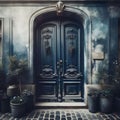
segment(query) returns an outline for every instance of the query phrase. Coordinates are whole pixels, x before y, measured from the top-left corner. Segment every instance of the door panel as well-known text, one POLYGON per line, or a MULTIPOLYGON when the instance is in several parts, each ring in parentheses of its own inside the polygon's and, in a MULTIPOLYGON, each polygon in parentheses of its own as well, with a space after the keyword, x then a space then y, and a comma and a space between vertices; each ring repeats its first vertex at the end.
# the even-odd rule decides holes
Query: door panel
POLYGON ((64 46, 65 44, 64 50, 65 51, 61 53, 64 54, 65 58, 63 59, 67 60, 64 62, 66 62, 66 66, 64 67, 68 67, 70 65, 75 65, 75 67, 78 63, 78 55, 77 57, 78 51, 78 31, 77 26, 75 26, 71 24, 68 24, 63 26, 64 28, 63 29, 64 33, 63 38, 64 36, 63 41, 64 39, 63 44, 64 46))
POLYGON ((37 99, 40 101, 54 101, 58 102, 67 101, 80 101, 83 99, 81 95, 82 95, 82 84, 83 80, 81 76, 81 73, 83 69, 80 63, 81 63, 81 56, 83 61, 83 54, 81 50, 83 46, 81 41, 83 40, 81 36, 81 26, 73 22, 66 21, 64 22, 59 21, 57 22, 48 22, 42 25, 37 29, 38 37, 37 36, 39 43, 37 50, 38 49, 39 56, 37 62, 38 60, 38 66, 40 67, 37 67, 38 75, 39 76, 37 82, 37 99))
POLYGON ((70 76, 65 76, 68 77, 72 77, 72 76, 73 73, 73 78, 75 78, 74 73, 80 73, 80 53, 81 55, 80 50, 80 28, 78 28, 78 26, 70 22, 70 23, 63 24, 63 28, 62 33, 63 31, 62 40, 62 46, 64 46, 61 53, 62 54, 62 58, 64 61, 64 70, 65 74, 69 72, 69 74, 69 75, 72 75, 70 76), (71 74, 70 73, 71 72, 71 74))
POLYGON ((37 88, 38 86, 37 93, 39 101, 57 101, 57 83, 56 66, 56 59, 57 55, 56 44, 57 39, 56 36, 57 36, 56 34, 57 28, 56 24, 51 23, 47 23, 45 24, 44 24, 38 28, 39 33, 40 33, 38 38, 39 38, 40 43, 39 48, 37 48, 40 52, 39 56, 40 56, 38 60, 39 66, 38 72, 39 74, 39 78, 37 88))
POLYGON ((41 77, 47 77, 44 75, 49 75, 48 71, 49 72, 52 72, 49 74, 51 74, 55 73, 56 61, 56 52, 57 54, 56 49, 56 25, 52 24, 54 25, 50 24, 47 24, 41 27, 40 35, 41 35, 40 41, 41 39, 40 44, 40 52, 41 50, 40 55, 40 73, 45 74, 41 77))
POLYGON ((81 41, 80 34, 80 27, 74 23, 70 22, 64 22, 62 25, 62 41, 62 45, 64 46, 61 53, 64 61, 64 72, 62 80, 62 87, 63 85, 62 91, 63 95, 62 96, 63 101, 81 101, 82 99, 81 94, 82 90, 81 85, 81 80, 80 63, 80 57, 82 53, 80 51, 80 46, 81 48, 80 41, 81 41))

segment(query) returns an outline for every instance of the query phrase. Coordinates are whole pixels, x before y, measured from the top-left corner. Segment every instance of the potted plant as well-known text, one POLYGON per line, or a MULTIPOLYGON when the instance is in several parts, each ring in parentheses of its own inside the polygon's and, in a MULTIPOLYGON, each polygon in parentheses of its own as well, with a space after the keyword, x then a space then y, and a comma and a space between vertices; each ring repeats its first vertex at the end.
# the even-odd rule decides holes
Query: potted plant
POLYGON ((113 99, 114 101, 113 93, 112 89, 105 89, 101 91, 100 96, 100 111, 103 113, 109 114, 109 113, 113 112, 113 99))
POLYGON ((120 78, 118 79, 116 79, 114 84, 115 92, 115 97, 114 108, 116 112, 120 112, 120 78))
POLYGON ((31 112, 34 108, 34 96, 31 91, 27 90, 24 90, 22 93, 22 95, 26 102, 26 112, 31 112))
POLYGON ((19 92, 20 92, 21 94, 21 81, 26 73, 27 69, 27 61, 22 59, 19 60, 16 56, 10 56, 10 60, 9 58, 10 62, 9 66, 8 77, 10 82, 9 82, 10 86, 11 84, 13 85, 8 87, 8 94, 9 96, 9 91, 16 91, 17 93, 18 94, 13 94, 13 96, 18 95, 19 95, 19 92), (18 89, 19 91, 18 93, 18 89))
POLYGON ((7 76, 7 81, 8 83, 7 94, 10 98, 11 97, 18 95, 19 95, 18 82, 17 78, 17 74, 18 62, 16 56, 10 56, 9 59, 9 64, 7 76))
POLYGON ((99 92, 97 90, 93 90, 89 92, 88 95, 88 108, 90 112, 94 113, 99 111, 99 92))
POLYGON ((116 112, 120 112, 120 59, 116 60, 113 61, 114 72, 111 76, 113 85, 114 86, 115 96, 115 103, 114 101, 115 105, 114 104, 115 108, 114 108, 116 112))
POLYGON ((20 96, 17 96, 13 97, 14 98, 10 101, 11 111, 11 115, 12 113, 13 117, 17 117, 18 118, 24 116, 26 112, 25 113, 26 109, 26 104, 25 106, 26 103, 24 98, 20 96))

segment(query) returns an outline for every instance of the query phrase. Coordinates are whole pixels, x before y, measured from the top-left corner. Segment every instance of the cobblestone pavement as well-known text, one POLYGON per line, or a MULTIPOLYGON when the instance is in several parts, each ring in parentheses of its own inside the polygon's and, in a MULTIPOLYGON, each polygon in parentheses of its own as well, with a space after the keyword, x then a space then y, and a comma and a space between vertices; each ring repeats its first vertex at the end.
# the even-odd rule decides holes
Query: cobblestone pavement
POLYGON ((95 113, 91 113, 86 109, 38 109, 31 112, 31 113, 21 118, 13 118, 11 114, 11 113, 0 114, 0 120, 120 120, 120 114, 113 113, 111 114, 95 113))

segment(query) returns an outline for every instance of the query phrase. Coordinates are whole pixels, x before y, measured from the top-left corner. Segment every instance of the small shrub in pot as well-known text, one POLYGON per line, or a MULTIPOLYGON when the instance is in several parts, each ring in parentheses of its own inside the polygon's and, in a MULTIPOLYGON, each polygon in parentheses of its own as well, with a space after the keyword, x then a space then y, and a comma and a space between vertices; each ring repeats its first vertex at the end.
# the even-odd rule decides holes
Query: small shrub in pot
POLYGON ((117 83, 114 83, 114 95, 115 93, 114 100, 114 111, 116 112, 120 112, 120 78, 115 81, 117 83))
POLYGON ((26 102, 26 112, 31 112, 34 108, 34 96, 31 91, 27 90, 24 90, 22 93, 22 95, 24 98, 26 102))
POLYGON ((11 97, 19 95, 19 91, 18 84, 19 83, 17 78, 18 76, 17 70, 18 66, 18 62, 16 56, 10 56, 9 59, 9 63, 7 77, 8 88, 7 89, 7 94, 10 98, 11 97))
POLYGON ((9 59, 9 65, 8 76, 9 80, 7 81, 10 81, 9 85, 13 84, 11 85, 13 86, 9 86, 8 89, 8 96, 9 94, 10 89, 12 91, 17 91, 17 88, 19 90, 19 94, 14 94, 13 96, 21 94, 21 84, 22 80, 25 76, 27 71, 27 67, 28 63, 27 65, 27 60, 20 59, 20 60, 15 56, 10 56, 9 59))
POLYGON ((13 98, 10 102, 11 110, 11 114, 14 116, 12 117, 17 117, 18 118, 23 117, 26 113, 26 102, 24 98, 20 96, 17 96, 13 97, 13 98))
POLYGON ((112 83, 114 87, 115 98, 114 107, 115 112, 120 112, 120 58, 119 58, 113 61, 113 69, 114 71, 112 75, 111 74, 112 82, 112 83))
POLYGON ((113 100, 114 102, 113 91, 110 89, 104 89, 106 90, 102 90, 100 96, 100 111, 103 113, 109 114, 113 112, 113 100))

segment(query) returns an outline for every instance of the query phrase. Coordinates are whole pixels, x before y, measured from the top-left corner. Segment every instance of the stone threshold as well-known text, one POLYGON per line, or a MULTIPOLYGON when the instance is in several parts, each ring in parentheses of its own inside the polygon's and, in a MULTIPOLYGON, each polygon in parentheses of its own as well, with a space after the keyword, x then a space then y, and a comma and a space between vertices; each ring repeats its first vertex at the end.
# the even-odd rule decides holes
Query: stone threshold
POLYGON ((71 102, 59 102, 61 103, 55 102, 40 102, 35 104, 35 108, 40 108, 38 109, 42 108, 40 109, 47 108, 52 108, 50 109, 55 108, 69 108, 74 109, 72 108, 76 109, 74 108, 79 109, 83 108, 83 109, 87 108, 87 105, 83 102, 79 102, 75 103, 71 102))

